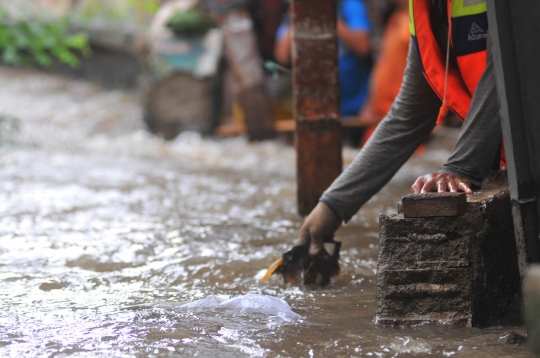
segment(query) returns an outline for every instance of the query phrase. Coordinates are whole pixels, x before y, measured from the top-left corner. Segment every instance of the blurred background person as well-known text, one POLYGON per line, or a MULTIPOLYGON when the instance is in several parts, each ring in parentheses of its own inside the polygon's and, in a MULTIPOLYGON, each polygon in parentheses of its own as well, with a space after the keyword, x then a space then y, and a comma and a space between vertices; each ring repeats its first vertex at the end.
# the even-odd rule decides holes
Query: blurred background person
POLYGON ((408 0, 394 0, 384 17, 385 23, 384 31, 378 57, 373 68, 369 89, 369 94, 366 103, 363 107, 358 120, 358 124, 366 127, 361 144, 362 147, 367 141, 375 129, 378 123, 385 117, 400 89, 407 61, 407 56, 410 38, 409 23, 408 0))
MULTIPOLYGON (((341 102, 341 108, 342 116, 357 116, 367 97, 369 77, 372 65, 372 46, 370 36, 372 27, 365 4, 362 0, 343 0, 338 2, 338 18, 337 29, 339 40, 339 59, 341 102)), ((276 61, 285 66, 289 66, 291 62, 292 44, 292 34, 290 16, 287 16, 277 31, 275 49, 274 53, 276 61)))

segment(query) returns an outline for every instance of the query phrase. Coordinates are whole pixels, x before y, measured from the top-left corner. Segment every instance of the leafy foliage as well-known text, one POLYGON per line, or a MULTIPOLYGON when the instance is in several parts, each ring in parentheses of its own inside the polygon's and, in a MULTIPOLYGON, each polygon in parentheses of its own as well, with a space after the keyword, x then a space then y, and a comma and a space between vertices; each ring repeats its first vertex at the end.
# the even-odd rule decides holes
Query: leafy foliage
POLYGON ((83 5, 81 9, 81 20, 90 20, 94 18, 99 17, 110 20, 122 20, 129 19, 144 23, 146 19, 150 19, 159 9, 161 1, 159 0, 126 0, 122 7, 117 4, 105 1, 98 1, 88 2, 83 5))
POLYGON ((204 36, 209 30, 217 27, 217 23, 209 16, 195 9, 190 9, 185 11, 175 13, 168 21, 167 26, 174 32, 176 36, 187 37, 204 36))
POLYGON ((11 23, 6 13, 0 7, 0 62, 15 65, 38 65, 44 67, 50 67, 55 59, 74 67, 79 64, 79 59, 75 52, 81 52, 85 54, 89 52, 89 47, 86 35, 82 34, 69 35, 67 30, 69 22, 65 19, 47 22, 40 22, 29 20, 19 20, 11 23))

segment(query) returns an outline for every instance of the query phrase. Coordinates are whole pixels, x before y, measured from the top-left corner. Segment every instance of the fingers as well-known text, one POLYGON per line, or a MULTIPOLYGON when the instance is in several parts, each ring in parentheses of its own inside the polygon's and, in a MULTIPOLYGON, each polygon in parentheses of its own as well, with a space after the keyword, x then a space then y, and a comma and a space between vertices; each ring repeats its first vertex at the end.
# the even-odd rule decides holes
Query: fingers
POLYGON ((468 195, 472 195, 473 191, 471 188, 471 184, 469 180, 458 177, 451 174, 438 172, 439 173, 433 173, 418 177, 411 187, 411 192, 416 194, 420 193, 439 192, 439 193, 446 192, 451 192, 455 193, 461 191, 465 192, 468 195))
POLYGON ((451 179, 448 183, 448 190, 451 192, 458 192, 459 184, 452 180, 451 179))
POLYGON ((437 188, 437 184, 436 180, 432 179, 428 181, 427 181, 422 188, 421 193, 428 193, 432 191, 435 191, 435 188, 437 188))
POLYGON ((309 255, 312 256, 316 256, 322 249, 322 245, 320 245, 316 243, 312 243, 309 248, 309 255))
POLYGON ((298 246, 309 245, 309 254, 313 256, 319 252, 323 246, 323 239, 317 235, 313 235, 309 228, 302 227, 300 231, 300 237, 298 242, 298 246))
POLYGON ((417 179, 411 187, 411 193, 413 193, 417 194, 421 192, 425 182, 424 177, 425 176, 422 176, 418 178, 417 179))
POLYGON ((441 179, 436 182, 437 186, 437 190, 439 193, 446 192, 447 187, 447 183, 445 179, 441 179))
POLYGON ((470 188, 470 184, 469 184, 464 181, 460 181, 458 184, 458 188, 460 189, 468 195, 472 195, 473 194, 473 190, 470 188))

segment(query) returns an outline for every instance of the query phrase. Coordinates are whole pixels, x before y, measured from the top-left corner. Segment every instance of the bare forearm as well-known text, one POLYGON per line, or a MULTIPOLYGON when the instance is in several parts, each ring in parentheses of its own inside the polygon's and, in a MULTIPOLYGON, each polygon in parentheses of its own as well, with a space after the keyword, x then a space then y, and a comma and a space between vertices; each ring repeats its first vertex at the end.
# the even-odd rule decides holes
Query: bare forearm
POLYGON ((291 64, 292 44, 292 31, 293 30, 289 29, 284 37, 278 40, 275 46, 274 54, 276 61, 285 66, 291 64))
POLYGON ((352 30, 342 21, 338 21, 337 28, 338 36, 347 46, 353 50, 358 54, 362 56, 366 56, 370 54, 371 50, 371 41, 368 32, 364 31, 358 31, 352 30))

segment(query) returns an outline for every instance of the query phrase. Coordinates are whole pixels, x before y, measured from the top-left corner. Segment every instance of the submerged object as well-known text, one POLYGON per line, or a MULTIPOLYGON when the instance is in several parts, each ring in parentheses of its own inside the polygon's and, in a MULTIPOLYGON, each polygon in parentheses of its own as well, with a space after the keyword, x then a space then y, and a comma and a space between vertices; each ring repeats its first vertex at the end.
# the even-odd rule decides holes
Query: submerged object
POLYGON ((268 268, 266 273, 260 281, 262 283, 268 280, 275 273, 281 274, 285 283, 296 284, 301 281, 306 285, 318 284, 322 287, 326 286, 330 281, 331 277, 340 273, 339 260, 339 254, 341 247, 341 242, 332 241, 324 243, 324 249, 322 249, 315 255, 309 255, 309 243, 303 245, 295 246, 289 251, 285 252, 280 259, 275 262, 268 268))

